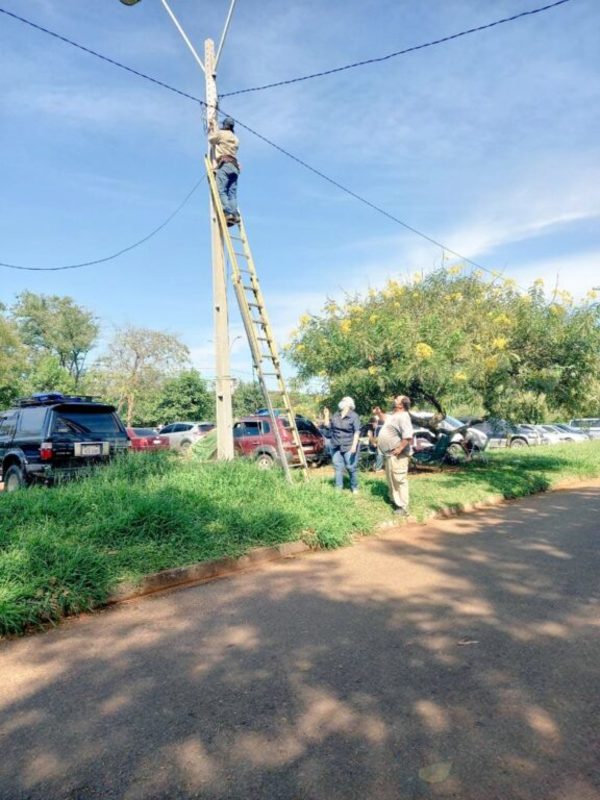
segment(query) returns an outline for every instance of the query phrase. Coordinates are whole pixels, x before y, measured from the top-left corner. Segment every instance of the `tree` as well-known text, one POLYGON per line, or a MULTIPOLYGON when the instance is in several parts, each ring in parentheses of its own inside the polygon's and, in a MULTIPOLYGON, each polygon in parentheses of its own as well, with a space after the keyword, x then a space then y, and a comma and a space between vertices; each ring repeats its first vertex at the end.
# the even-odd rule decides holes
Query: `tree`
POLYGON ((33 353, 39 356, 52 356, 56 358, 60 367, 72 378, 73 386, 76 390, 83 372, 86 358, 96 341, 99 331, 97 320, 92 313, 77 305, 72 298, 64 296, 36 294, 26 291, 17 296, 17 301, 12 309, 12 315, 18 326, 23 343, 32 349, 33 353))
POLYGON ((363 411, 387 401, 394 393, 403 392, 420 402, 437 399, 447 407, 454 404, 485 408, 490 413, 512 418, 526 410, 537 417, 548 407, 574 413, 600 375, 600 309, 590 298, 576 306, 568 294, 555 292, 549 301, 545 296, 541 282, 537 282, 523 295, 511 280, 485 280, 479 271, 465 275, 459 266, 435 271, 425 278, 418 277, 404 285, 392 280, 380 291, 371 290, 366 297, 349 297, 343 305, 328 301, 320 315, 302 317, 287 352, 305 382, 319 377, 331 401, 350 393, 363 411))
POLYGON ((0 303, 0 409, 6 408, 18 396, 21 391, 22 380, 25 369, 26 349, 20 339, 17 326, 5 317, 5 307, 0 303))
POLYGON ((127 326, 118 330, 108 347, 107 352, 97 363, 94 378, 96 385, 105 395, 116 403, 118 411, 125 414, 127 426, 131 425, 135 417, 136 421, 145 421, 146 414, 152 415, 152 409, 156 407, 156 398, 167 378, 172 377, 189 361, 189 349, 174 335, 150 329, 127 326))
POLYGON ((165 381, 157 396, 154 409, 145 421, 152 424, 163 424, 176 420, 188 420, 192 421, 211 420, 215 418, 215 400, 214 395, 207 387, 206 382, 198 371, 194 369, 189 369, 165 381))
POLYGON ((236 386, 232 397, 233 413, 235 417, 243 417, 254 413, 260 408, 265 407, 265 401, 262 390, 258 382, 249 382, 239 381, 236 386))

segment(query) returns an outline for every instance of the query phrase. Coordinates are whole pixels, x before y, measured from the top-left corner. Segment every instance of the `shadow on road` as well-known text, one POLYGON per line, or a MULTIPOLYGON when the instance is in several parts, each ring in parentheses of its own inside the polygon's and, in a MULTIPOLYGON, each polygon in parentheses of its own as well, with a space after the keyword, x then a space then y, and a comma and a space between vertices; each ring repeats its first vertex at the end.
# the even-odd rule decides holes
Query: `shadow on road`
POLYGON ((57 630, 0 646, 0 696, 2 748, 0 791, 1 800, 91 800, 96 797, 147 800, 189 798, 419 800, 436 797, 482 800, 595 800, 600 797, 598 766, 598 575, 597 526, 600 502, 594 490, 560 493, 427 528, 414 527, 331 554, 321 554, 232 579, 139 602, 77 621, 57 630), (438 784, 422 780, 418 770, 439 763, 451 764, 450 775, 438 784))

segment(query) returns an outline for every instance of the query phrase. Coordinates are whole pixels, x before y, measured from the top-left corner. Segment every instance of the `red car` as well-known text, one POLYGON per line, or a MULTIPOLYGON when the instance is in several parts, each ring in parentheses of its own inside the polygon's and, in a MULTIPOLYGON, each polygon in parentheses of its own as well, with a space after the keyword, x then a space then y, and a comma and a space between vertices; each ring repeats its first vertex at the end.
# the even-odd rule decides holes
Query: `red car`
POLYGON ((126 428, 127 433, 130 440, 132 449, 139 451, 153 451, 167 449, 169 448, 169 441, 167 437, 159 435, 152 428, 126 428))
MULTIPOLYGON (((254 459, 259 467, 265 469, 272 467, 278 459, 277 446, 275 435, 271 429, 271 421, 269 417, 262 415, 246 417, 235 423, 233 430, 234 442, 234 447, 236 454, 254 459)), ((305 456, 309 464, 320 464, 326 457, 325 440, 314 424, 310 420, 297 416, 296 421, 305 456)), ((289 463, 298 462, 297 449, 294 444, 288 421, 282 417, 276 417, 284 449, 289 463)))

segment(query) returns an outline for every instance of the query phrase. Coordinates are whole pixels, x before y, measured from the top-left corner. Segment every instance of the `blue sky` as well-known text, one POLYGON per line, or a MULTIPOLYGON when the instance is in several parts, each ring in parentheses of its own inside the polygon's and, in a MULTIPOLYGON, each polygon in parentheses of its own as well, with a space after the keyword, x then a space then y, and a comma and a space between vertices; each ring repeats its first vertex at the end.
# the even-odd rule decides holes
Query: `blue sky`
MULTIPOLYGON (((488 268, 502 270, 523 285, 540 276, 580 296, 600 281, 600 48, 600 6, 596 0, 573 0, 556 9, 389 61, 304 83, 222 100, 223 109, 401 219, 488 268)), ((0 142, 2 149, 0 261, 48 267, 102 257, 141 238, 169 215, 201 176, 205 137, 198 105, 96 59, 0 14, 0 142)), ((327 296, 338 297, 440 265, 442 252, 334 188, 240 129, 240 202, 274 326, 282 344, 302 313, 317 312, 327 296)), ((239 0, 217 78, 221 93, 378 56, 543 5, 542 0, 364 0, 283 2, 272 0, 239 0)), ((206 191, 203 186, 168 227, 146 244, 108 264, 74 271, 43 274, 0 269, 0 301, 9 304, 21 290, 70 295, 101 318, 104 341, 123 323, 163 329, 180 335, 190 348, 195 364, 211 377, 213 361, 210 254, 206 191)), ((158 0, 146 0, 129 9, 116 0, 0 0, 2 7, 196 96, 204 97, 204 78, 158 0)), ((201 52, 206 36, 219 39, 228 0, 172 0, 173 9, 201 52)), ((232 301, 232 368, 236 377, 249 378, 251 366, 237 312, 232 301)))

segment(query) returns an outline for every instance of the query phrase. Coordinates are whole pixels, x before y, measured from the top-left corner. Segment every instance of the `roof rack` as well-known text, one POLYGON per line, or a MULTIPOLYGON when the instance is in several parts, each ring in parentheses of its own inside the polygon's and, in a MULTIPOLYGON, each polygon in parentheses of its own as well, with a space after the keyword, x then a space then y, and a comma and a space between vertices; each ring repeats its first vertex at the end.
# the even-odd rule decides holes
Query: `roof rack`
POLYGON ((20 407, 47 405, 53 405, 63 403, 93 402, 99 399, 98 396, 86 395, 63 395, 62 393, 50 392, 45 393, 37 393, 25 398, 18 398, 15 404, 20 407))

